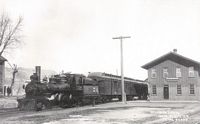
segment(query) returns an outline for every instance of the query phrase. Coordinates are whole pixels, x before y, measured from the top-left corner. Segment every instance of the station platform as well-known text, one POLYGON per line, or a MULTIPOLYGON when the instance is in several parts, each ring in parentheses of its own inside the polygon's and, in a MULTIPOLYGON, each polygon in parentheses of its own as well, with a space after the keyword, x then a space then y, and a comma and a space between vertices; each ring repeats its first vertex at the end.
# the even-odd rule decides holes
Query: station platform
POLYGON ((0 109, 7 108, 16 108, 18 106, 17 97, 15 96, 12 96, 8 97, 0 97, 0 109))

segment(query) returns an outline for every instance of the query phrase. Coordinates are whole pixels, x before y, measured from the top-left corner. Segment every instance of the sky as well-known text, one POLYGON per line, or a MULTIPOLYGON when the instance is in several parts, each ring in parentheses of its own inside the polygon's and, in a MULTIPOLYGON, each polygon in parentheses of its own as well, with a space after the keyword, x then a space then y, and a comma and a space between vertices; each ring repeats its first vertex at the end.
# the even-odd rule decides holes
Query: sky
POLYGON ((0 14, 5 13, 9 15, 14 21, 21 15, 23 18, 23 43, 20 48, 14 50, 3 55, 13 64, 17 64, 20 67, 34 68, 37 64, 38 65, 45 69, 55 70, 58 74, 62 71, 76 73, 88 74, 88 72, 105 72, 120 75, 120 41, 111 39, 114 37, 121 36, 131 36, 131 38, 123 40, 124 58, 124 75, 130 77, 143 80, 147 78, 147 71, 141 68, 141 66, 171 51, 175 48, 177 49, 179 54, 197 61, 200 61, 200 48, 200 0, 56 0, 0 0, 0 14))

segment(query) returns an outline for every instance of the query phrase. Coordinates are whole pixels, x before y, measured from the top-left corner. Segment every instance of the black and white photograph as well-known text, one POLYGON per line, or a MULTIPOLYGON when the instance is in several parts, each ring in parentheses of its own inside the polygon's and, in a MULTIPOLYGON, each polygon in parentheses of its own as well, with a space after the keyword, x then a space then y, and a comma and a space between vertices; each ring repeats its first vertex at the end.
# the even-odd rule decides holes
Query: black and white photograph
POLYGON ((200 10, 200 0, 0 0, 0 124, 200 124, 200 10))

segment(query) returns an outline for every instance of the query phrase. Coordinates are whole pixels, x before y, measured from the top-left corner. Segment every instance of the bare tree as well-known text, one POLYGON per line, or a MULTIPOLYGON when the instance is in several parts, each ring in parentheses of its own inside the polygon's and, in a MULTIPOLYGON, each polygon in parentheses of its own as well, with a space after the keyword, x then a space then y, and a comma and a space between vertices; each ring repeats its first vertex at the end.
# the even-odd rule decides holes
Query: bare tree
POLYGON ((16 48, 21 42, 21 33, 22 19, 23 21, 22 17, 19 17, 17 21, 15 22, 17 23, 13 23, 13 22, 10 17, 4 14, 2 14, 0 18, 0 57, 6 50, 16 48))

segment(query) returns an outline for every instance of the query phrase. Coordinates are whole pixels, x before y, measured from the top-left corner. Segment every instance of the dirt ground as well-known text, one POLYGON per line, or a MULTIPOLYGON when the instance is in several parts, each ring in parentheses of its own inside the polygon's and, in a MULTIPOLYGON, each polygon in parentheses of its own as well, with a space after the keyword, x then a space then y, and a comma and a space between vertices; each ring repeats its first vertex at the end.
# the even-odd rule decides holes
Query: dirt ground
POLYGON ((18 104, 16 99, 18 98, 16 97, 4 97, 0 98, 0 109, 5 108, 12 108, 17 107, 18 104))
POLYGON ((127 102, 127 104, 119 102, 103 104, 94 106, 94 107, 90 106, 78 107, 74 108, 62 109, 56 109, 48 110, 37 112, 27 112, 14 114, 6 116, 6 115, 0 117, 1 121, 0 123, 7 124, 19 124, 17 123, 24 124, 161 124, 159 123, 168 124, 200 124, 200 102, 167 102, 163 101, 159 102, 135 101, 130 101, 132 102, 127 102))

